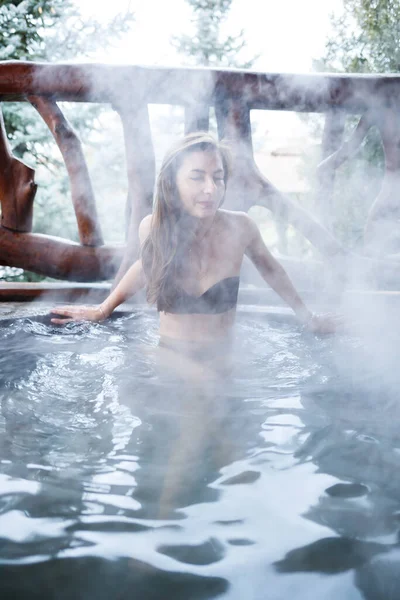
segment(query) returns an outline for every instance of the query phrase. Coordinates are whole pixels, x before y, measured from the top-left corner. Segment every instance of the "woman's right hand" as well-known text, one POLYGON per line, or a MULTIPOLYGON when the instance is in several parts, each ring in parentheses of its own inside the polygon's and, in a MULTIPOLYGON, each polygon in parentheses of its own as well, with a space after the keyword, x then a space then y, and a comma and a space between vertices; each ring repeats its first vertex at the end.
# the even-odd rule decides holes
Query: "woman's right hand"
POLYGON ((55 307, 49 313, 61 316, 64 318, 52 317, 51 322, 55 324, 64 324, 75 321, 86 321, 99 322, 104 320, 108 317, 100 306, 85 306, 67 305, 65 306, 55 307))
POLYGON ((310 317, 304 324, 304 328, 309 331, 318 334, 330 334, 335 333, 343 329, 345 321, 343 315, 335 314, 334 313, 320 314, 310 313, 310 317))

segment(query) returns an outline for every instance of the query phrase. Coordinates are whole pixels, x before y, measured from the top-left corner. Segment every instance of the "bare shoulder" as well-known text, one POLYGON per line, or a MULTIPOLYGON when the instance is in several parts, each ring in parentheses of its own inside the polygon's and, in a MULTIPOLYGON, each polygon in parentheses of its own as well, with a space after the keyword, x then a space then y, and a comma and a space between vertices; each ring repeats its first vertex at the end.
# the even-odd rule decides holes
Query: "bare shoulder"
POLYGON ((152 214, 150 214, 145 217, 142 220, 139 226, 139 238, 142 245, 150 233, 151 229, 152 221, 152 214))
POLYGON ((258 227, 256 223, 249 217, 247 213, 240 211, 233 211, 222 209, 220 209, 219 212, 223 221, 226 225, 227 228, 234 230, 236 235, 238 234, 250 240, 259 232, 258 227))

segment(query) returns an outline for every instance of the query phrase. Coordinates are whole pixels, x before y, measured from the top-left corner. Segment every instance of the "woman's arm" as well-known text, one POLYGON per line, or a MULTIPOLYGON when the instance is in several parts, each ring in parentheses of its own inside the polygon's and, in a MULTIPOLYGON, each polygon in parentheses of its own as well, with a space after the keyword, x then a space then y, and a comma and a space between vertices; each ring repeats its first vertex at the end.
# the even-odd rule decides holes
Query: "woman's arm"
POLYGON ((258 227, 248 215, 244 215, 246 222, 246 226, 248 242, 244 253, 248 256, 264 279, 271 287, 292 309, 301 323, 311 330, 326 333, 332 332, 336 330, 342 318, 329 316, 318 316, 308 309, 301 298, 284 269, 269 251, 264 242, 258 227))
MULTIPOLYGON (((145 276, 143 271, 141 259, 138 259, 128 270, 118 284, 106 299, 99 306, 73 306, 75 305, 57 307, 51 310, 52 314, 60 315, 65 318, 52 318, 51 321, 56 324, 64 324, 73 321, 79 321, 83 320, 94 321, 101 321, 107 319, 115 309, 117 307, 140 290, 145 286, 145 276)), ((150 231, 150 220, 151 216, 147 216, 142 222, 139 229, 139 237, 142 245, 150 231)))

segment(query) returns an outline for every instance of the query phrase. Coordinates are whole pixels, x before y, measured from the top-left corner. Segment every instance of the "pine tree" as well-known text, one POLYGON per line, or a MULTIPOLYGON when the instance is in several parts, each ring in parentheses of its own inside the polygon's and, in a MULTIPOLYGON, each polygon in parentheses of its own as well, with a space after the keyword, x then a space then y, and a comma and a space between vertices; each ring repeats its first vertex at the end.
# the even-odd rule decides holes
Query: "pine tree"
POLYGON ((221 30, 227 21, 232 4, 232 0, 185 0, 193 10, 193 17, 192 22, 195 28, 195 36, 183 35, 173 40, 178 51, 191 59, 194 64, 213 67, 218 66, 226 67, 249 68, 253 65, 256 57, 246 61, 241 59, 244 50, 247 46, 243 28, 236 36, 230 35, 223 37, 221 30))
POLYGON ((333 34, 327 43, 325 56, 321 60, 316 62, 316 67, 321 70, 352 72, 378 72, 383 73, 400 71, 400 0, 343 0, 343 13, 332 17, 332 24, 333 34))

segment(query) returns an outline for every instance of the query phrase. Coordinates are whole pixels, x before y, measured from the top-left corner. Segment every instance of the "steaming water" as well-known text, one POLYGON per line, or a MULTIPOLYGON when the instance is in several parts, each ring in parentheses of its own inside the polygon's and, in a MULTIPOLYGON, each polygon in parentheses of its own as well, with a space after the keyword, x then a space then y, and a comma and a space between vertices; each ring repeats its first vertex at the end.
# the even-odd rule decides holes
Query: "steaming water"
MULTIPOLYGON (((156 368, 157 321, 152 314, 141 312, 99 325, 79 324, 56 329, 45 320, 18 320, 1 328, 0 505, 0 598, 162 599, 167 598, 198 599, 219 597, 233 599, 400 598, 398 529, 400 521, 400 437, 398 395, 400 373, 394 362, 376 360, 357 338, 347 335, 319 338, 304 333, 292 325, 241 314, 237 326, 236 363, 231 375, 221 383, 186 385, 156 368)), ((392 330, 394 348, 398 340, 392 330)))

